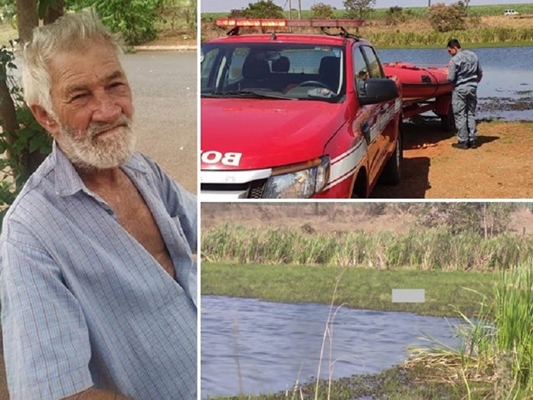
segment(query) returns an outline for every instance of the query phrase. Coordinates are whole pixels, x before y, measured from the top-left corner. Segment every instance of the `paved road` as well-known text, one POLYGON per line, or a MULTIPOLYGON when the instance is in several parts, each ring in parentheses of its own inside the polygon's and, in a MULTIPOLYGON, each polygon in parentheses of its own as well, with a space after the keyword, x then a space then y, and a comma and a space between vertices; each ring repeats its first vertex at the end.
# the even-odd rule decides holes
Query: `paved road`
POLYGON ((134 121, 138 132, 138 149, 151 157, 162 166, 164 170, 191 192, 197 192, 197 87, 196 83, 197 69, 196 52, 161 51, 163 52, 146 51, 124 56, 124 65, 133 91, 135 111, 134 121))
MULTIPOLYGON (((124 55, 124 64, 133 91, 135 110, 135 125, 138 132, 138 149, 153 158, 169 174, 191 192, 197 193, 197 132, 196 52, 179 53, 174 51, 156 52, 150 51, 124 55)), ((0 336, 0 400, 8 399, 5 377, 1 335, 0 336)))

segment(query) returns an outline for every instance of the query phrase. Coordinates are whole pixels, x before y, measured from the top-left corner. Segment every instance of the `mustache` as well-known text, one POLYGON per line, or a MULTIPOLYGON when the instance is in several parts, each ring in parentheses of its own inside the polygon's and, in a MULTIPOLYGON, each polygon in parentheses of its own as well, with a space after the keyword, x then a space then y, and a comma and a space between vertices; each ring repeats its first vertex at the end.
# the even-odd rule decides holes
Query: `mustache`
POLYGON ((89 126, 87 130, 88 137, 93 138, 98 135, 106 131, 119 127, 123 127, 131 129, 132 120, 123 114, 118 120, 112 123, 92 122, 89 126))

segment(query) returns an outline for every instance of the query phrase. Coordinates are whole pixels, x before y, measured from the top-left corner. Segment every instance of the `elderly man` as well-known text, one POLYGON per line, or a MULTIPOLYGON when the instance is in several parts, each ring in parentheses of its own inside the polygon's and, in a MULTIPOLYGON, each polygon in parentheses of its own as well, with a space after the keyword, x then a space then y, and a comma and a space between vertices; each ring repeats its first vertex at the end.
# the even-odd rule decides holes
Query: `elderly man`
POLYGON ((471 51, 461 49, 461 45, 457 39, 451 39, 447 45, 447 51, 452 57, 449 64, 448 80, 454 83, 454 87, 452 95, 452 105, 457 131, 458 142, 451 145, 454 147, 462 149, 477 148, 476 139, 477 133, 476 128, 475 113, 477 105, 477 86, 482 78, 482 70, 477 55, 471 51))
POLYGON ((91 11, 68 14, 53 24, 36 29, 32 41, 24 49, 23 81, 26 100, 37 120, 54 137, 53 151, 26 184, 5 218, 0 241, 0 285, 4 354, 11 399, 196 399, 197 351, 196 264, 193 255, 197 240, 196 198, 186 192, 147 157, 133 152, 135 137, 131 127, 133 112, 130 87, 119 59, 120 45, 91 11))

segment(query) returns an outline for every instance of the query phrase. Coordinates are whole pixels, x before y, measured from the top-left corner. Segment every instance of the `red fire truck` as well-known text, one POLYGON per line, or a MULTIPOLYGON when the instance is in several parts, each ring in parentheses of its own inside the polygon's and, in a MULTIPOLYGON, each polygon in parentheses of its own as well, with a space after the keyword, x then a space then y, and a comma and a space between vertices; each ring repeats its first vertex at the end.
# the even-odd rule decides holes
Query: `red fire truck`
POLYGON ((360 20, 282 20, 218 19, 217 25, 231 28, 226 36, 208 41, 201 46, 201 201, 228 201, 244 198, 333 198, 368 197, 378 180, 390 184, 397 184, 401 178, 402 146, 400 127, 402 116, 401 86, 396 78, 388 79, 376 52, 370 43, 347 32, 347 28, 361 25, 360 20), (280 31, 295 27, 322 28, 322 34, 300 34, 280 31), (243 27, 255 27, 276 32, 239 34, 243 27))

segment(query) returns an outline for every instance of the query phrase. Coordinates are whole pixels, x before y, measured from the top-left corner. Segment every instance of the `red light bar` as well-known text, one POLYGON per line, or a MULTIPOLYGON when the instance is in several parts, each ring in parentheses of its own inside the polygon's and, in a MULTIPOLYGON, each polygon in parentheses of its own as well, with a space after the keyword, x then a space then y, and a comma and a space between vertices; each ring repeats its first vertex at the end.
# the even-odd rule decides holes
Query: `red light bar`
POLYGON ((239 26, 240 27, 287 27, 287 20, 281 19, 255 19, 233 18, 224 18, 222 19, 216 19, 216 25, 218 26, 235 27, 239 26))
POLYGON ((352 27, 358 27, 363 25, 364 20, 358 19, 293 19, 289 20, 285 19, 258 19, 236 18, 222 18, 216 20, 216 25, 223 27, 320 27, 329 28, 352 27))

